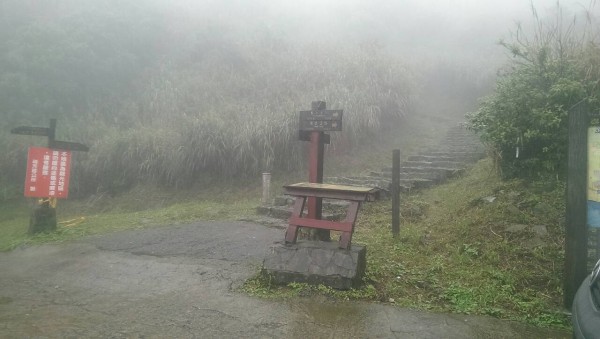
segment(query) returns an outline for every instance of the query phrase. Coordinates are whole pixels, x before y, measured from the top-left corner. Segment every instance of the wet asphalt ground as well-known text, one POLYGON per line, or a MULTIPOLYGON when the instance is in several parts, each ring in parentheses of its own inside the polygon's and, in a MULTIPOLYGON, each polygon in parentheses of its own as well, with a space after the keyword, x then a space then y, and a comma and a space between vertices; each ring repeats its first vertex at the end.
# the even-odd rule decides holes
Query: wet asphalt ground
POLYGON ((107 235, 91 237, 75 242, 27 247, 0 254, 0 338, 524 338, 570 338, 569 332, 542 329, 489 317, 431 313, 399 308, 392 305, 358 302, 336 302, 320 298, 298 298, 286 301, 274 301, 253 298, 237 291, 238 287, 258 270, 263 258, 273 243, 283 239, 284 230, 243 222, 200 222, 194 224, 118 232, 107 235))

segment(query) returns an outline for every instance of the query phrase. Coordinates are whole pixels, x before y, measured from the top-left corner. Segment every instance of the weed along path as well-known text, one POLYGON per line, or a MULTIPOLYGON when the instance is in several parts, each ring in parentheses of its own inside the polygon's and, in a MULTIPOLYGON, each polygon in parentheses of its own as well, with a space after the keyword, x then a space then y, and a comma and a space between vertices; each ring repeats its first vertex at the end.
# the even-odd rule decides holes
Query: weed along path
POLYGON ((67 243, 33 246, 0 253, 0 338, 46 337, 94 337, 131 338, 154 337, 189 338, 441 338, 568 338, 567 332, 540 329, 487 317, 425 313, 381 304, 357 302, 335 302, 319 298, 299 298, 283 301, 252 298, 236 290, 244 281, 255 273, 271 243, 284 239, 282 230, 245 222, 199 222, 193 224, 118 232, 67 243))

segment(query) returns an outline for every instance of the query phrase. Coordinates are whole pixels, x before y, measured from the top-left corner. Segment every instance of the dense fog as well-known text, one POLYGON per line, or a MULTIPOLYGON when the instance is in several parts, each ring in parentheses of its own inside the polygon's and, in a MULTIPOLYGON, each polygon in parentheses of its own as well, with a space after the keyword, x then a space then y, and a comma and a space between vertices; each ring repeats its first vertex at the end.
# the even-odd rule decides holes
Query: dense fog
POLYGON ((57 138, 87 143, 93 151, 79 157, 74 169, 75 192, 122 191, 142 182, 183 186, 202 175, 253 175, 264 170, 286 170, 297 167, 304 155, 297 143, 296 111, 307 108, 313 100, 325 100, 331 108, 345 109, 345 133, 334 136, 332 146, 342 153, 350 150, 361 140, 380 140, 406 117, 420 114, 451 115, 459 121, 466 112, 475 109, 478 99, 492 91, 498 71, 512 55, 497 42, 526 36, 532 25, 548 22, 569 28, 589 25, 599 13, 595 3, 540 1, 344 1, 130 1, 66 0, 44 1, 4 0, 0 2, 0 138, 0 179, 7 197, 20 191, 27 145, 45 143, 40 139, 12 136, 7 131, 18 125, 45 126, 50 118, 58 118, 57 138))

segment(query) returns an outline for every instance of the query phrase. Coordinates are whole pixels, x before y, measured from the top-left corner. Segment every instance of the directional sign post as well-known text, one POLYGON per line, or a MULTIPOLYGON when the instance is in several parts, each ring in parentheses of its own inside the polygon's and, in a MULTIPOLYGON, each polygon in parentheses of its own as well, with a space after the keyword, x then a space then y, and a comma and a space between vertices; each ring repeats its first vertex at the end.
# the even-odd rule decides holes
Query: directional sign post
POLYGON ((25 135, 40 136, 48 136, 48 148, 60 150, 75 151, 81 151, 85 152, 89 151, 89 147, 85 145, 80 143, 61 141, 55 140, 56 119, 50 119, 50 127, 40 127, 20 126, 12 129, 11 132, 13 134, 25 135))
MULTIPOLYGON (((324 145, 330 143, 330 136, 324 132, 329 131, 342 131, 343 110, 326 110, 326 102, 322 101, 316 101, 311 103, 311 111, 299 111, 299 134, 300 140, 306 141, 310 141, 309 148, 309 183, 323 183, 324 155, 324 145)), ((315 219, 322 219, 322 198, 310 197, 307 200, 307 210, 308 218, 315 219)), ((330 241, 330 230, 316 229, 316 236, 317 240, 330 241)))
POLYGON ((11 131, 12 134, 28 135, 39 136, 49 136, 50 134, 50 128, 46 127, 35 127, 21 126, 19 127, 13 128, 11 131))
POLYGON ((11 129, 12 134, 39 136, 46 136, 48 140, 48 148, 36 147, 30 147, 28 155, 28 164, 24 188, 24 196, 41 198, 39 204, 32 213, 29 228, 29 234, 52 231, 56 230, 56 214, 55 207, 57 198, 67 198, 70 173, 71 151, 82 151, 86 152, 90 149, 85 144, 55 140, 56 119, 50 119, 50 127, 39 127, 21 126, 11 129))

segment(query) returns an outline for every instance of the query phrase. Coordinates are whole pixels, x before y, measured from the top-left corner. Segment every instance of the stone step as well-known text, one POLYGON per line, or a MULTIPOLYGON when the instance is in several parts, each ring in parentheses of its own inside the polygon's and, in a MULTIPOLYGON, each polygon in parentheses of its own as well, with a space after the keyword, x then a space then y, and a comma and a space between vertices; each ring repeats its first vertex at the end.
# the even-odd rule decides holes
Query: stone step
POLYGON ((447 161, 461 163, 469 163, 473 161, 473 155, 467 156, 462 156, 440 155, 426 155, 420 154, 422 155, 415 155, 407 157, 407 161, 423 161, 427 162, 440 161, 447 161))
POLYGON ((449 130, 446 135, 446 138, 471 138, 478 139, 478 138, 474 133, 470 132, 461 131, 457 130, 449 130))
MULTIPOLYGON (((328 178, 331 183, 371 187, 376 187, 387 191, 391 191, 391 179, 386 179, 381 177, 369 176, 363 176, 359 177, 334 177, 328 178)), ((434 180, 422 178, 406 178, 404 179, 400 179, 400 185, 401 191, 407 191, 413 189, 418 189, 430 187, 438 183, 434 180)))
MULTIPOLYGON (((447 177, 444 172, 438 171, 439 172, 430 171, 428 172, 400 172, 400 179, 411 179, 415 180, 424 179, 431 180, 437 183, 443 182, 447 177)), ((382 178, 390 180, 392 175, 391 171, 380 171, 382 172, 370 171, 369 176, 378 178, 382 178)))
POLYGON ((442 141, 438 147, 437 146, 438 149, 449 148, 462 148, 477 149, 480 147, 480 143, 460 142, 442 141))
POLYGON ((470 136, 451 136, 443 139, 443 140, 448 141, 461 142, 476 143, 480 143, 480 141, 476 138, 474 138, 470 136))
POLYGON ((270 227, 281 229, 286 229, 288 226, 287 219, 275 218, 263 215, 253 216, 244 217, 237 220, 242 221, 255 223, 270 227))
POLYGON ((458 144, 444 143, 442 142, 439 146, 434 149, 435 150, 442 150, 446 151, 448 150, 453 151, 457 151, 470 152, 478 150, 483 150, 484 148, 479 145, 475 144, 471 145, 467 144, 458 144))
POLYGON ((403 167, 416 168, 420 167, 431 168, 438 168, 457 169, 461 169, 465 167, 464 163, 453 161, 445 161, 405 161, 401 162, 400 166, 403 167))
MULTIPOLYGON (((442 172, 451 172, 457 170, 463 169, 464 166, 460 168, 439 167, 427 166, 400 166, 400 173, 422 173, 437 172, 435 173, 442 172)), ((390 166, 382 168, 381 172, 391 172, 393 167, 390 166)), ((417 162, 422 164, 425 162, 417 162)))
MULTIPOLYGON (((401 167, 400 170, 401 173, 409 173, 417 175, 417 174, 430 175, 437 175, 442 180, 452 177, 462 172, 464 169, 432 167, 401 167)), ((387 173, 391 176, 392 167, 382 168, 382 172, 387 173)))
MULTIPOLYGON (((257 214, 267 216, 272 218, 281 219, 290 219, 292 212, 292 208, 283 206, 260 206, 256 208, 257 214)), ((345 213, 334 213, 322 212, 322 220, 340 220, 345 217, 345 213)), ((305 211, 303 215, 306 215, 306 211, 305 211)))
POLYGON ((435 150, 437 151, 427 151, 420 154, 423 156, 433 156, 450 157, 454 157, 462 159, 469 159, 470 161, 477 160, 483 157, 484 153, 463 152, 457 151, 446 151, 446 152, 435 150))
MULTIPOLYGON (((416 188, 429 187, 429 184, 434 183, 434 180, 425 178, 412 177, 408 177, 402 178, 401 176, 400 181, 400 185, 405 187, 416 188)), ((364 186, 370 186, 368 183, 372 181, 381 183, 382 185, 387 184, 388 190, 391 184, 391 175, 389 178, 380 176, 358 176, 356 177, 338 177, 342 180, 346 179, 358 182, 363 182, 367 184, 364 186)))
POLYGON ((288 219, 291 215, 291 208, 286 206, 260 206, 256 208, 257 214, 274 218, 283 219, 288 219))
POLYGON ((387 190, 391 181, 384 178, 368 177, 328 177, 324 182, 335 184, 341 184, 355 186, 375 187, 386 190, 387 190))

